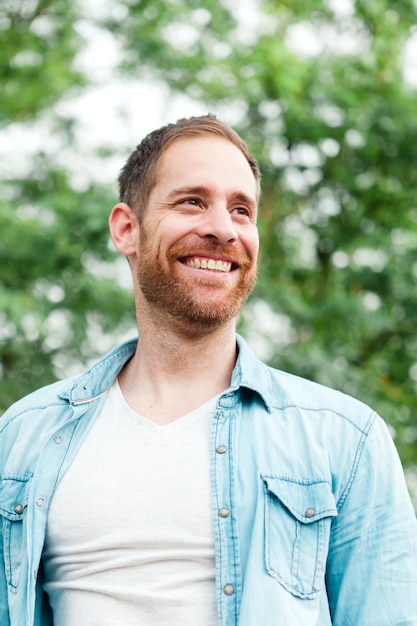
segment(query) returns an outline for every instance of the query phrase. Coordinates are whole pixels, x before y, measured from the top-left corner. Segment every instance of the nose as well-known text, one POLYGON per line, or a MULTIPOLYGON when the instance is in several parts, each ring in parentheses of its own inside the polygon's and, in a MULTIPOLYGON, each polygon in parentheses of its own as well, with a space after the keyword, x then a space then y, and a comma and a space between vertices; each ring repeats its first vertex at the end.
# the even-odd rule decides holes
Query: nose
POLYGON ((197 230, 200 237, 207 238, 215 238, 220 244, 229 243, 235 241, 238 237, 236 226, 233 220, 233 217, 226 206, 222 203, 210 206, 201 216, 201 219, 197 230))

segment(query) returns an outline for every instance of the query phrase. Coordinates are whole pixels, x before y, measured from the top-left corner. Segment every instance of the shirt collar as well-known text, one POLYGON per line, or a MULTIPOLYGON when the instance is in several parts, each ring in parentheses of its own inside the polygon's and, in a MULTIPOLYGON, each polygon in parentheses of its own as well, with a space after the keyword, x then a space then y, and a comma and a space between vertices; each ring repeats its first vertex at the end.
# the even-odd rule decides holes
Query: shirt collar
POLYGON ((101 360, 95 364, 86 372, 74 380, 73 385, 66 397, 72 404, 81 404, 93 400, 102 395, 110 388, 119 373, 126 363, 135 354, 137 343, 137 338, 126 342, 115 348, 110 352, 101 360))
MULTIPOLYGON (((81 404, 95 399, 106 392, 110 387, 125 364, 135 354, 138 338, 126 342, 113 349, 110 353, 79 377, 75 379, 72 387, 66 397, 72 404, 81 404)), ((232 374, 231 391, 244 387, 249 389, 259 394, 269 411, 272 402, 271 381, 267 366, 257 359, 249 346, 241 336, 237 334, 238 357, 232 374)))
POLYGON ((272 404, 272 396, 271 377, 266 365, 256 358, 252 350, 243 338, 239 335, 237 335, 238 356, 236 364, 232 374, 231 389, 237 389, 241 387, 247 388, 259 394, 265 404, 269 412, 272 404))

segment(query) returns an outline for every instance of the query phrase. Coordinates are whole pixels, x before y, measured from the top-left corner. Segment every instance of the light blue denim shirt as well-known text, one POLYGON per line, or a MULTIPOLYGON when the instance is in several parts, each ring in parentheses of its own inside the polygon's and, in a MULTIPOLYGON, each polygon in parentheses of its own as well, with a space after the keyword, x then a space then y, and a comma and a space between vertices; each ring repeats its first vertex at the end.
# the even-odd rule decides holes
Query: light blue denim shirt
MULTIPOLYGON (((219 626, 417 626, 417 526, 397 454, 384 422, 365 405, 343 394, 268 367, 257 360, 243 340, 238 338, 239 354, 230 389, 220 397, 212 426, 212 496, 217 573, 216 577, 219 626)), ((0 622, 1 626, 50 626, 52 620, 42 585, 42 554, 49 505, 58 481, 70 464, 92 424, 115 377, 136 349, 136 340, 120 346, 82 376, 56 383, 24 398, 9 409, 0 420, 0 622)))

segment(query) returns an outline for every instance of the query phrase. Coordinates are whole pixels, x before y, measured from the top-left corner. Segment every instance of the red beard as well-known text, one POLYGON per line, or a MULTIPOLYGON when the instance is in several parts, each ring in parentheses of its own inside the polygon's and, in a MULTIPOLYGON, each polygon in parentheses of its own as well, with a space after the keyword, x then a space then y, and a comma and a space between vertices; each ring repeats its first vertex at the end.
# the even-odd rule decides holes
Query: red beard
POLYGON ((171 246, 165 255, 169 266, 163 264, 157 251, 153 251, 147 233, 142 228, 137 275, 139 284, 147 302, 160 312, 165 312, 186 324, 189 329, 193 327, 200 332, 212 330, 235 318, 256 284, 257 266, 247 253, 233 244, 220 245, 214 240, 199 240, 198 244, 182 243, 171 246), (224 281, 210 280, 210 276, 204 277, 192 276, 188 281, 178 274, 175 268, 180 259, 190 255, 190 249, 193 255, 205 257, 212 255, 233 261, 233 267, 238 267, 239 277, 234 284, 227 286, 224 281))

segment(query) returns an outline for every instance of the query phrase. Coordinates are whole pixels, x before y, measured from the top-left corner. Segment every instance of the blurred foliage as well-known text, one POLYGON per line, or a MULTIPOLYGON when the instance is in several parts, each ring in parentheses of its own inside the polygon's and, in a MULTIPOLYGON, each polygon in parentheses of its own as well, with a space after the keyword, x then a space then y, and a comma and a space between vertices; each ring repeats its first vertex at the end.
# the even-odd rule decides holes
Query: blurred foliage
MULTIPOLYGON (((263 249, 259 283, 240 320, 240 329, 273 365, 346 391, 370 404, 391 424, 404 465, 417 465, 417 163, 415 152, 417 137, 416 89, 404 82, 404 46, 415 31, 417 9, 413 0, 359 0, 340 3, 329 0, 263 0, 242 3, 175 0, 109 0, 100 14, 87 17, 97 28, 113 35, 122 54, 117 72, 134 80, 159 78, 173 90, 202 102, 241 132, 260 161, 263 177, 263 199, 259 225, 263 249)), ((2 232, 0 275, 1 361, 0 405, 5 406, 16 397, 66 371, 65 364, 84 362, 103 352, 101 338, 133 322, 131 295, 117 284, 111 271, 113 254, 108 245, 106 218, 115 191, 96 186, 81 193, 72 187, 69 178, 42 154, 25 177, 5 180, 0 201, 2 232)), ((0 61, 0 126, 32 119, 51 106, 69 90, 80 89, 89 81, 73 68, 77 52, 85 44, 77 33, 77 20, 87 20, 76 3, 61 1, 7 0, 0 10, 0 37, 4 53, 0 61)), ((71 143, 71 126, 59 128, 71 143)))
POLYGON ((9 121, 22 121, 33 118, 44 108, 54 103, 59 96, 76 84, 81 85, 85 82, 83 76, 72 69, 72 63, 80 42, 74 31, 74 24, 77 16, 72 0, 3 0, 0 7, 0 39, 2 50, 0 57, 0 126, 9 121))

